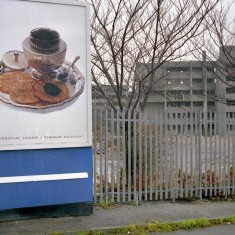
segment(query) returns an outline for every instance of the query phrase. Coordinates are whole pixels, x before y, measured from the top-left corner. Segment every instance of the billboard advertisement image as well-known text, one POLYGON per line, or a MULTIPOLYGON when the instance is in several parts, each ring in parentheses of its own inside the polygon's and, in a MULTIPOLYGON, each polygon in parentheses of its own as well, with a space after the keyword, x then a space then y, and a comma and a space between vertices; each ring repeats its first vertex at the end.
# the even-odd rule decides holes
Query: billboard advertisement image
POLYGON ((87 4, 69 0, 59 1, 34 1, 0 0, 0 22, 5 26, 1 28, 0 48, 0 150, 40 149, 47 148, 59 148, 91 146, 91 102, 89 34, 89 17, 87 4))
POLYGON ((0 204, 0 211, 21 208, 34 208, 41 207, 42 213, 47 213, 47 206, 54 206, 58 211, 65 205, 68 210, 69 206, 78 208, 78 212, 84 213, 82 207, 86 207, 86 214, 92 213, 92 169, 91 104, 90 51, 90 32, 89 4, 75 0, 0 0, 0 21, 2 25, 0 36, 0 193, 1 197, 0 204))

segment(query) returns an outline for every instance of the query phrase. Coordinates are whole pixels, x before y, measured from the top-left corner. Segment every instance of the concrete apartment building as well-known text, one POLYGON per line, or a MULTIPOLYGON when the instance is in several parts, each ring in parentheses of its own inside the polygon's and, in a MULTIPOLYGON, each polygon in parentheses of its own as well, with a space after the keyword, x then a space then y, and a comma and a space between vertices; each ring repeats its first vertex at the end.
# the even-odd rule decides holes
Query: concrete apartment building
MULTIPOLYGON (((221 112, 229 114, 233 118, 235 114, 235 46, 226 46, 224 50, 220 52, 220 57, 218 61, 206 61, 206 54, 204 54, 204 58, 200 61, 175 61, 167 62, 162 65, 155 71, 153 76, 154 84, 148 98, 145 110, 172 113, 173 117, 178 112, 183 112, 185 111, 195 113, 200 111, 204 113, 215 112, 221 112)), ((93 85, 92 92, 93 107, 110 107, 106 99, 104 99, 101 93, 93 85)), ((136 71, 140 79, 146 75, 150 69, 150 64, 139 64, 136 71)), ((115 101, 116 95, 110 85, 102 85, 102 90, 111 100, 115 101)), ((122 102, 125 103, 128 91, 127 85, 123 87, 124 91, 122 99, 122 102)), ((148 87, 148 81, 144 84, 148 87)))
MULTIPOLYGON (((110 85, 100 85, 100 88, 99 90, 94 84, 92 87, 92 104, 93 108, 97 108, 99 107, 101 108, 110 107, 109 103, 108 103, 107 99, 104 98, 104 96, 105 95, 113 104, 116 102, 118 102, 117 100, 117 97, 113 89, 110 85), (102 91, 104 94, 101 93, 100 89, 102 90, 102 91)), ((123 92, 122 101, 123 105, 126 101, 126 99, 128 91, 128 88, 125 84, 123 87, 123 92)), ((118 105, 118 103, 117 103, 117 107, 118 105)))
MULTIPOLYGON (((153 80, 156 81, 151 92, 150 92, 146 106, 146 110, 168 112, 173 114, 184 111, 193 112, 207 112, 214 111, 231 113, 235 113, 235 72, 233 77, 233 68, 235 70, 235 61, 232 66, 226 59, 221 52, 220 61, 209 62, 204 59, 201 61, 173 61, 165 63, 154 72, 153 80), (229 75, 227 69, 221 69, 225 66, 230 67, 229 75)), ((137 73, 142 77, 148 73, 150 64, 139 64, 137 73)), ((235 47, 226 47, 227 53, 235 59, 235 47)))

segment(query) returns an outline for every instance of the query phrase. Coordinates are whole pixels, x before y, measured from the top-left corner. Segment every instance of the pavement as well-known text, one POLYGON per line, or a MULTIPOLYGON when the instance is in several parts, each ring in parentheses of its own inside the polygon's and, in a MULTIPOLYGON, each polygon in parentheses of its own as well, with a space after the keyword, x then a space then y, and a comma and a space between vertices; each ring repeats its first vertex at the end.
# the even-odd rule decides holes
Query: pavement
MULTIPOLYGON (((182 221, 188 219, 197 219, 203 217, 210 219, 230 217, 231 216, 235 216, 235 201, 220 201, 198 200, 193 202, 179 201, 174 202, 168 201, 154 201, 142 202, 138 205, 132 204, 118 204, 105 208, 97 206, 94 206, 92 215, 86 216, 70 216, 54 218, 53 217, 45 218, 32 218, 25 220, 16 220, 0 222, 0 235, 23 235, 59 234, 72 234, 79 231, 102 230, 121 227, 133 224, 144 224, 153 221, 160 221, 164 222, 173 221, 182 221)), ((233 230, 235 235, 235 226, 229 228, 233 230)))

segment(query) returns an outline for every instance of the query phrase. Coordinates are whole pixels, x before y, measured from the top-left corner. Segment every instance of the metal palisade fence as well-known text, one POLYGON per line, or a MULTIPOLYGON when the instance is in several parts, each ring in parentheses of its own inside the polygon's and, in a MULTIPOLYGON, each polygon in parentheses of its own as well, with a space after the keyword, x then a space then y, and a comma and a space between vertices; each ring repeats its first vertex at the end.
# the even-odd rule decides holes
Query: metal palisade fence
POLYGON ((170 113, 144 112, 116 111, 112 109, 93 109, 93 182, 94 202, 120 202, 148 200, 171 199, 195 197, 201 198, 204 196, 227 196, 235 193, 235 113, 217 113, 213 112, 205 113, 190 113, 186 112, 170 113))

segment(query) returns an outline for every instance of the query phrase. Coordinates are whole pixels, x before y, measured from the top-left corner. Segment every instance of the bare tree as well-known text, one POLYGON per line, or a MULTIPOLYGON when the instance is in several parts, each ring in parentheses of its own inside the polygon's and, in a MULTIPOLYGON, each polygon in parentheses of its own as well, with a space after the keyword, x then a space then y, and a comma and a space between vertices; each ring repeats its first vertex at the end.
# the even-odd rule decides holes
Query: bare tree
MULTIPOLYGON (((206 51, 206 60, 215 68, 214 75, 218 82, 217 88, 217 93, 209 97, 213 98, 215 102, 225 103, 225 104, 230 102, 229 99, 226 99, 226 92, 225 88, 229 89, 235 93, 235 19, 231 11, 231 6, 235 4, 235 0, 227 0, 225 1, 221 1, 208 15, 208 16, 204 22, 203 21, 204 25, 207 29, 198 37, 193 39, 192 42, 193 45, 196 50, 194 50, 194 56, 198 58, 206 51)), ((231 101, 235 106, 235 99, 231 101)))
POLYGON ((191 41, 208 29, 208 25, 203 23, 207 20, 209 14, 216 6, 221 1, 217 0, 170 0, 166 1, 160 0, 91 0, 91 7, 92 11, 91 26, 92 62, 92 75, 94 86, 97 91, 106 101, 110 107, 117 108, 121 110, 125 109, 133 111, 138 107, 143 111, 150 93, 160 81, 164 77, 160 76, 158 80, 154 79, 154 73, 158 72, 158 68, 166 61, 179 60, 191 52, 190 46, 191 41), (103 90, 103 84, 107 84, 115 96, 111 96, 103 90), (141 66, 146 66, 147 70, 144 75, 142 69, 137 69, 141 66))

